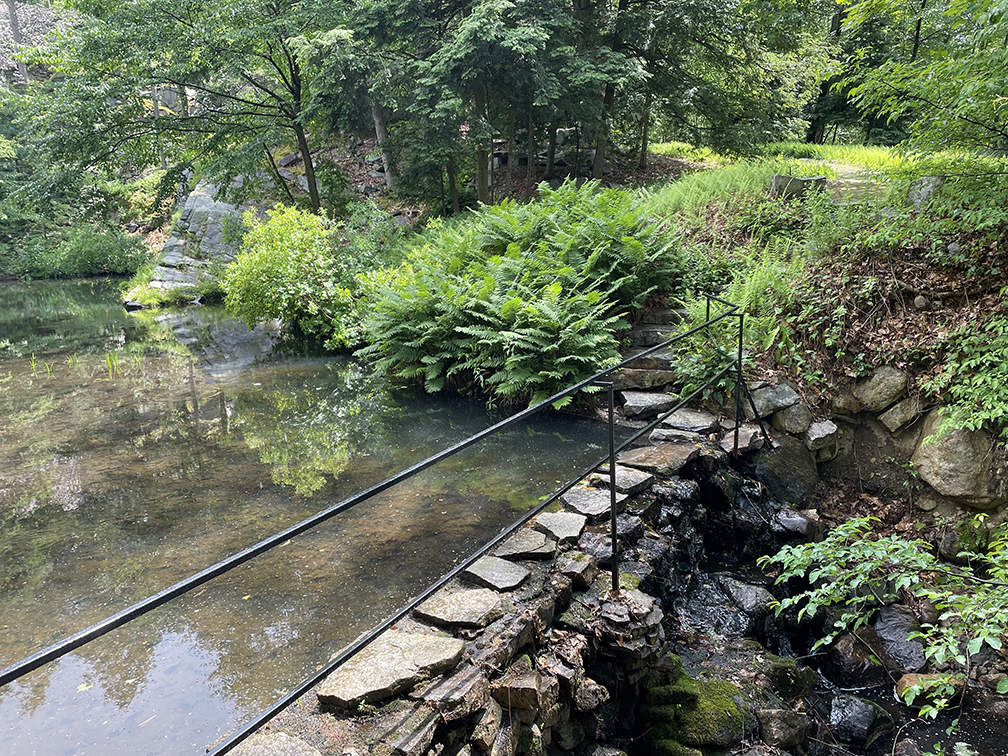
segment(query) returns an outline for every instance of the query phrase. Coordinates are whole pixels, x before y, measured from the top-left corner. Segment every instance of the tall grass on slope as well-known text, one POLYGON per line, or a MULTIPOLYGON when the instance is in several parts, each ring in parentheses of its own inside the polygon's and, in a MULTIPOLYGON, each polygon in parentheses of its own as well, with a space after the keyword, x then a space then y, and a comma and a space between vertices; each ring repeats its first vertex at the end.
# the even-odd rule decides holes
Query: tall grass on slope
POLYGON ((772 160, 740 163, 715 170, 690 174, 653 192, 645 192, 643 207, 644 211, 654 217, 668 216, 676 214, 695 211, 715 201, 726 201, 732 197, 747 195, 757 195, 768 189, 773 175, 779 173, 797 176, 822 175, 831 172, 828 167, 818 163, 799 163, 795 161, 772 160))

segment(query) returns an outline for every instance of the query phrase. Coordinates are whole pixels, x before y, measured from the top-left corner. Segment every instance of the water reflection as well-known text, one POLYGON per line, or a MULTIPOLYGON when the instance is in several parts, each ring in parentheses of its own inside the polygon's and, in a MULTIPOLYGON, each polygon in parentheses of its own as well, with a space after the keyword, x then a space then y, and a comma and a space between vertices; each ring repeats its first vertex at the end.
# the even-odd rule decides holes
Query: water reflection
MULTIPOLYGON (((484 428, 490 421, 479 408, 391 390, 351 361, 306 358, 286 353, 271 329, 250 330, 206 308, 143 320, 129 317, 114 302, 91 304, 93 285, 72 284, 63 297, 32 285, 23 304, 0 286, 0 323, 14 325, 30 311, 33 327, 4 331, 0 362, 0 664, 5 666, 119 610, 484 428)), ((196 753, 308 674, 337 649, 410 598, 536 500, 602 453, 605 432, 594 424, 557 418, 523 426, 475 447, 82 649, 0 690, 0 734, 9 753, 196 753)))

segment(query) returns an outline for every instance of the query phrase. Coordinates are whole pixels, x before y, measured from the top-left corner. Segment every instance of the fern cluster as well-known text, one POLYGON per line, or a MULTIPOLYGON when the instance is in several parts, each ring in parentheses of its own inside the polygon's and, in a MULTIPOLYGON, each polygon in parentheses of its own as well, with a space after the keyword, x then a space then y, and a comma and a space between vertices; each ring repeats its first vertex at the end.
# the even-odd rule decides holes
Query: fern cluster
POLYGON ((682 263, 675 241, 665 238, 635 207, 628 193, 567 183, 554 192, 542 185, 540 202, 524 205, 511 202, 483 208, 453 228, 435 227, 376 295, 364 325, 369 346, 360 354, 377 359, 377 367, 400 379, 421 380, 430 392, 447 387, 488 398, 492 403, 537 402, 618 359, 616 332, 626 324, 622 318, 657 289, 675 292, 681 279, 682 263))

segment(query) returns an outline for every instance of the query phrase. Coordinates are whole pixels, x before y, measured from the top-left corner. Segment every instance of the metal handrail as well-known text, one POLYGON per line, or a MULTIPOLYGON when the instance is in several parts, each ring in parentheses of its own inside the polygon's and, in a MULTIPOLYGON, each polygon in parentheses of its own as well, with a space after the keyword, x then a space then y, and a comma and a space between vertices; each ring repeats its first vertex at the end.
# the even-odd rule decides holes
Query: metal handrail
POLYGON ((35 653, 0 671, 0 687, 55 660, 276 547, 488 437, 528 418, 556 402, 593 385, 604 384, 608 390, 610 441, 609 453, 545 499, 377 626, 344 649, 319 670, 213 750, 210 756, 221 756, 228 752, 396 622, 449 582, 461 572, 556 500, 608 459, 610 464, 610 488, 612 495, 613 590, 618 591, 618 552, 615 517, 615 455, 655 427, 732 369, 726 368, 667 411, 617 446, 613 439, 613 383, 601 380, 610 374, 730 317, 739 317, 739 354, 737 362, 736 421, 735 447, 737 451, 741 396, 744 387, 741 378, 741 360, 742 316, 737 305, 714 296, 708 296, 706 321, 599 372, 371 486, 173 585, 35 653), (729 309, 712 319, 710 313, 710 301, 722 303, 729 309))

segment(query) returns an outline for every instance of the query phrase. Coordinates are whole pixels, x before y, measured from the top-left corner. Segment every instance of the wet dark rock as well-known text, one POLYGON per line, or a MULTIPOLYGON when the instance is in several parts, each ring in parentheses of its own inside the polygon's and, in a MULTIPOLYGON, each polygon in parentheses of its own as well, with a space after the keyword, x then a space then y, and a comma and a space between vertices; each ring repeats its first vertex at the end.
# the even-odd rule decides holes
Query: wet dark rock
POLYGON ((922 752, 921 749, 916 742, 910 739, 903 739, 895 744, 892 752, 893 756, 921 756, 922 752))
POLYGON ((590 678, 585 677, 577 688, 575 695, 575 708, 579 711, 589 711, 597 708, 609 700, 610 694, 606 688, 590 678))
POLYGON ((846 687, 880 684, 886 682, 889 678, 884 665, 868 645, 851 634, 843 634, 831 645, 827 653, 824 671, 831 679, 841 686, 846 687))
POLYGON ((745 613, 751 617, 757 617, 767 613, 771 604, 774 600, 774 596, 763 586, 746 583, 728 576, 718 576, 718 580, 721 586, 729 595, 738 607, 745 613))
POLYGON ((593 557, 576 550, 571 556, 565 558, 560 567, 562 574, 569 577, 573 582, 574 587, 579 590, 584 590, 593 582, 598 573, 598 567, 593 557))
POLYGON ((722 588, 717 576, 702 574, 696 576, 677 605, 680 622, 685 629, 727 637, 739 637, 750 633, 753 626, 752 617, 738 607, 730 595, 722 588))
POLYGON ((904 672, 918 672, 926 663, 923 646, 919 640, 908 640, 908 636, 913 632, 919 631, 920 627, 916 617, 908 610, 898 606, 883 606, 878 612, 873 624, 876 633, 886 651, 904 672))
POLYGON ((811 542, 821 540, 822 536, 822 524, 817 514, 812 510, 806 510, 800 511, 787 508, 781 510, 774 516, 771 527, 782 533, 799 537, 802 541, 811 542))
POLYGON ((805 502, 818 483, 819 479, 815 459, 804 443, 790 436, 784 435, 779 441, 777 447, 771 450, 763 449, 753 453, 746 465, 747 469, 766 486, 773 497, 786 504, 799 505, 805 502))
POLYGON ((124 309, 128 312, 132 312, 139 311, 144 309, 144 305, 136 301, 132 300, 125 300, 123 304, 124 309))
POLYGON ((808 715, 790 710, 784 709, 761 709, 755 713, 760 723, 763 742, 772 747, 784 749, 801 745, 811 730, 812 722, 808 715))
POLYGON ((636 543, 643 536, 645 529, 644 523, 640 517, 633 515, 622 514, 617 517, 617 537, 624 542, 631 542, 636 543))
POLYGON ((877 705, 856 697, 842 694, 835 697, 831 705, 829 723, 832 734, 840 742, 862 747, 868 746, 893 726, 892 718, 886 711, 877 705))
POLYGON ((695 481, 676 477, 671 477, 666 480, 653 486, 652 491, 659 503, 665 506, 676 504, 688 504, 698 501, 700 490, 699 484, 695 481))
POLYGON ((589 532, 582 534, 578 545, 580 550, 591 556, 598 565, 607 567, 611 564, 613 551, 610 536, 607 534, 589 532))

